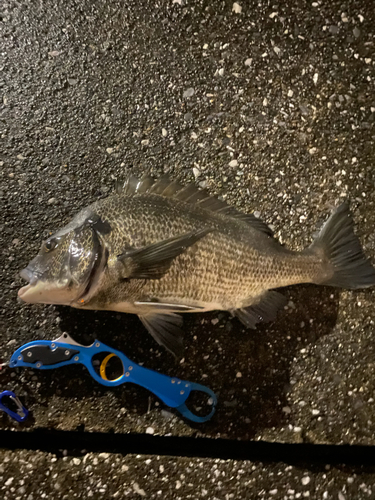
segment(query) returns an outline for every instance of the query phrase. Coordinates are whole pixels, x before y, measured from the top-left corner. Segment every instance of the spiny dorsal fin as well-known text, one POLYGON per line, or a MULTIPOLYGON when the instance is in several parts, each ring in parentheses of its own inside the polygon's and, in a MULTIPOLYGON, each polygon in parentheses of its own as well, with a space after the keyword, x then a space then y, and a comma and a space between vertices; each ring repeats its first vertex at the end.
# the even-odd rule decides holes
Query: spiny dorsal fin
POLYGON ((171 181, 167 173, 155 181, 150 175, 146 174, 139 179, 131 175, 126 179, 124 183, 116 182, 116 193, 128 196, 148 193, 157 194, 164 197, 176 199, 190 204, 194 204, 206 210, 222 214, 245 222, 254 228, 264 233, 269 236, 273 236, 271 229, 260 219, 251 214, 245 214, 226 204, 226 202, 210 195, 207 190, 201 190, 193 184, 189 184, 185 187, 177 181, 171 181))

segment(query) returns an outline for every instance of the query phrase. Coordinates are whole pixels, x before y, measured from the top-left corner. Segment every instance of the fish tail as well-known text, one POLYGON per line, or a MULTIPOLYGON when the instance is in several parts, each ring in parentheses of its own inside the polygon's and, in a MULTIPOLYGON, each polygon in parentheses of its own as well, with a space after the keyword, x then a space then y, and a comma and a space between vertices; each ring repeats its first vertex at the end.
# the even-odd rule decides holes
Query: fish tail
POLYGON ((359 239, 354 233, 354 223, 350 212, 348 203, 344 202, 331 215, 323 227, 318 236, 308 249, 324 258, 324 271, 319 279, 314 280, 315 283, 350 289, 367 288, 375 285, 375 269, 365 255, 359 239))

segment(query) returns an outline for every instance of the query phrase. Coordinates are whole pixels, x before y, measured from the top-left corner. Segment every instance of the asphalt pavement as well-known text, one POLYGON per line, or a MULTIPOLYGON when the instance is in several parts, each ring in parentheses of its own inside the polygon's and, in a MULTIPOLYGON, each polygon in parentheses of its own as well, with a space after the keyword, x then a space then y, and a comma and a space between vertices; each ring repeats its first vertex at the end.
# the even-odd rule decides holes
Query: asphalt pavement
POLYGON ((375 263, 374 121, 375 117, 375 11, 370 1, 261 1, 123 0, 30 1, 3 0, 0 6, 0 358, 6 362, 16 348, 34 339, 55 339, 64 331, 86 345, 96 338, 126 353, 128 357, 150 369, 210 386, 220 397, 216 415, 207 424, 190 424, 143 389, 127 385, 109 389, 97 384, 81 365, 46 371, 3 368, 0 389, 14 390, 32 413, 27 423, 19 425, 0 412, 0 490, 5 498, 70 498, 84 494, 94 498, 262 498, 266 499, 331 498, 342 500, 375 498, 374 462, 343 453, 343 465, 337 465, 343 444, 372 455, 375 443, 375 397, 374 290, 352 291, 304 285, 284 289, 289 304, 274 322, 249 331, 227 313, 191 314, 184 320, 185 354, 180 363, 156 344, 136 317, 107 312, 80 311, 65 307, 19 304, 16 294, 23 282, 18 273, 37 252, 45 236, 61 227, 84 206, 113 192, 116 180, 148 172, 157 177, 163 173, 204 188, 245 212, 253 212, 267 222, 281 242, 295 250, 305 248, 335 206, 348 199, 356 222, 356 229, 368 257, 375 263), (156 445, 121 450, 77 449, 72 438, 53 449, 53 432, 75 431, 87 437, 89 432, 123 436, 171 436, 177 439, 166 455, 156 445), (317 460, 301 453, 296 464, 290 448, 276 457, 239 456, 236 443, 272 443, 327 446, 327 458, 317 460), (23 448, 22 440, 37 429, 49 438, 23 448), (206 439, 223 440, 214 458, 206 439), (177 442, 184 437, 192 440, 188 448, 177 442), (17 432, 15 446, 8 431, 17 432))

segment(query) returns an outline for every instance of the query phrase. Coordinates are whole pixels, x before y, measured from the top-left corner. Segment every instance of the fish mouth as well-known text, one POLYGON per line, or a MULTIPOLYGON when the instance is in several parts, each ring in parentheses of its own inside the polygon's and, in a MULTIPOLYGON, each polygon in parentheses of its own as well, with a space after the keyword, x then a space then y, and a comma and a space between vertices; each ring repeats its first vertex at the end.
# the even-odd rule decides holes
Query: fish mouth
POLYGON ((18 292, 18 296, 22 301, 26 301, 23 298, 24 295, 27 295, 27 293, 31 288, 35 286, 38 281, 38 277, 35 274, 31 269, 27 267, 27 268, 23 269, 20 273, 21 278, 28 282, 28 284, 22 287, 18 292))
POLYGON ((36 274, 33 270, 28 267, 20 271, 20 276, 29 283, 18 290, 18 299, 23 303, 29 303, 60 304, 66 304, 70 302, 69 297, 69 291, 67 285, 67 281, 61 282, 51 282, 42 280, 40 275, 36 274))
POLYGON ((33 285, 38 281, 38 277, 35 274, 30 268, 27 267, 20 272, 21 279, 22 277, 25 281, 29 282, 29 285, 33 285))
POLYGON ((33 285, 28 284, 28 285, 21 287, 18 291, 18 296, 22 301, 22 296, 27 293, 27 292, 31 287, 33 285))

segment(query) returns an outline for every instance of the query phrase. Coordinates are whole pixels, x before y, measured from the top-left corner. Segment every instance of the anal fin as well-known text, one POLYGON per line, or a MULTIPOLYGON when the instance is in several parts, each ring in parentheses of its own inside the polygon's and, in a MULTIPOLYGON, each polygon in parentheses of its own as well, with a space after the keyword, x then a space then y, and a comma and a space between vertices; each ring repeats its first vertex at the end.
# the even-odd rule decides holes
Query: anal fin
POLYGON ((152 314, 138 315, 141 321, 148 331, 160 345, 162 345, 177 358, 181 358, 183 354, 183 332, 181 327, 183 322, 181 316, 172 313, 170 314, 164 314, 160 313, 158 314, 152 314))
POLYGON ((255 329, 257 323, 264 322, 269 322, 275 320, 277 315, 278 310, 279 310, 286 305, 287 301, 286 297, 275 291, 267 291, 259 297, 259 302, 245 308, 236 309, 230 312, 235 316, 248 328, 255 329))

